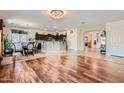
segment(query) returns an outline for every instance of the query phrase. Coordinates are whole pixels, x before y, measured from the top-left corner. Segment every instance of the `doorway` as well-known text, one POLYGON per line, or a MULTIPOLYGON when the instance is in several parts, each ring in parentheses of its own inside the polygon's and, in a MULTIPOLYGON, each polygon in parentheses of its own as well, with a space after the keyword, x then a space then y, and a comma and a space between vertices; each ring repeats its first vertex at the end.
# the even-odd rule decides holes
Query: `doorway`
POLYGON ((106 35, 105 31, 86 31, 88 32, 84 32, 84 50, 87 51, 99 53, 104 54, 106 53, 106 35))

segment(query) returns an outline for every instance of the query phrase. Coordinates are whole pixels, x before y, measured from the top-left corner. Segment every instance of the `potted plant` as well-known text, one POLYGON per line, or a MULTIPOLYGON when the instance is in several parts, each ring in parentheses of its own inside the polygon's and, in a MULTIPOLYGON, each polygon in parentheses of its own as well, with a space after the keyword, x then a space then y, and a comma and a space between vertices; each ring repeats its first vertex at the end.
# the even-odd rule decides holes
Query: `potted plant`
POLYGON ((7 35, 4 41, 4 54, 7 55, 12 55, 13 53, 13 49, 12 49, 10 40, 8 39, 8 35, 7 35))

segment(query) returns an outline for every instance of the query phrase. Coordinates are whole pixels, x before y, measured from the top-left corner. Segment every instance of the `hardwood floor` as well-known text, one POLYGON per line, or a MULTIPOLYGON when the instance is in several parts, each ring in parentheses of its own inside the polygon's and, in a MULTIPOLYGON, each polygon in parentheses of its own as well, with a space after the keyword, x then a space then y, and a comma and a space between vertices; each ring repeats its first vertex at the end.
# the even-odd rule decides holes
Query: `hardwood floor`
POLYGON ((41 83, 39 82, 48 83, 88 83, 92 83, 113 82, 117 82, 124 83, 124 65, 107 61, 84 56, 74 55, 64 55, 52 56, 53 55, 45 57, 35 59, 33 60, 29 60, 25 62, 20 62, 16 63, 16 67, 14 68, 13 69, 13 65, 1 66, 0 69, 0 82, 4 83, 5 82, 21 83, 22 82, 27 83, 36 82, 41 83))

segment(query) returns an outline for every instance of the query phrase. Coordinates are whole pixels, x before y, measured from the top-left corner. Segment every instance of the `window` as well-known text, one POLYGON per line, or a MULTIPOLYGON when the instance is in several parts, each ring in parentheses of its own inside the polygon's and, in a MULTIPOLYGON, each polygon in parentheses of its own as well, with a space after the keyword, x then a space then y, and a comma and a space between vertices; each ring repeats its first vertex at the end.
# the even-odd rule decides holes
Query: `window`
POLYGON ((12 43, 19 43, 20 42, 19 38, 20 40, 20 37, 18 33, 12 33, 12 43))
POLYGON ((13 44, 14 43, 20 43, 28 41, 27 40, 27 32, 25 32, 21 30, 12 30, 12 40, 11 38, 13 44))

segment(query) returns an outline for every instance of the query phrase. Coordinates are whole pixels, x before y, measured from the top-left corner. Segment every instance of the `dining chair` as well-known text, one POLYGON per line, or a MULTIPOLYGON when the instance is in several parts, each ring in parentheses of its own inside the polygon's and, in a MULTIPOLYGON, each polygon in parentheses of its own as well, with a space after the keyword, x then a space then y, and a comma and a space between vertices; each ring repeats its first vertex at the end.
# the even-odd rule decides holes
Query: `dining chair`
POLYGON ((25 50, 27 56, 30 54, 34 56, 34 48, 33 43, 28 43, 27 48, 26 52, 25 50))

